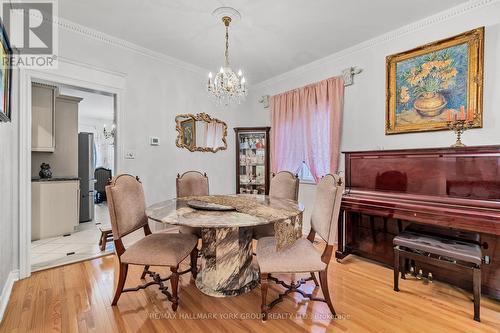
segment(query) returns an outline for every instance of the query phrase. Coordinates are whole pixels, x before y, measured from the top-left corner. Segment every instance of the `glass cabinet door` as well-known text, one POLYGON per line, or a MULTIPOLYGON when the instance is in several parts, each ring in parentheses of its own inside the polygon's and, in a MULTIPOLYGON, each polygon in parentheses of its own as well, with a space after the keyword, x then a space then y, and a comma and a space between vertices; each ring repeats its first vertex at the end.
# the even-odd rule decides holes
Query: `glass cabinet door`
POLYGON ((237 193, 244 194, 267 194, 268 182, 268 132, 266 131, 237 131, 238 150, 237 173, 237 185, 238 183, 237 193))

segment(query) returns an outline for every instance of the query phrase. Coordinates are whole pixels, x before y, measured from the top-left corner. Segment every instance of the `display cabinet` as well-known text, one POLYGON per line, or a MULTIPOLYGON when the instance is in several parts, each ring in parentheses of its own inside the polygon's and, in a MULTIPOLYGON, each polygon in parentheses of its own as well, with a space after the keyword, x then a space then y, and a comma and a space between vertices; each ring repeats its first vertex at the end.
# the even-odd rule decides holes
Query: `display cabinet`
POLYGON ((269 137, 270 127, 240 127, 234 128, 236 137, 236 193, 245 194, 269 194, 270 171, 269 150, 269 137))

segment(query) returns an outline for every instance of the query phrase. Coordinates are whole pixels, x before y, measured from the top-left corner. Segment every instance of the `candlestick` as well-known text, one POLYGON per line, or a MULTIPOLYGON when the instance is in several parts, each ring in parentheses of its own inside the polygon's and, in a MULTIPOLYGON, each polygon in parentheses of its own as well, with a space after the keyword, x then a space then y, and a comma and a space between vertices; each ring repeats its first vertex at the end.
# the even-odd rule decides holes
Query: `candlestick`
POLYGON ((449 129, 454 131, 457 137, 456 140, 455 144, 454 144, 450 146, 454 148, 457 147, 465 147, 465 144, 462 143, 461 140, 462 133, 473 126, 474 122, 472 118, 472 120, 466 119, 468 120, 462 119, 457 119, 457 117, 456 116, 454 121, 448 121, 448 127, 449 129))

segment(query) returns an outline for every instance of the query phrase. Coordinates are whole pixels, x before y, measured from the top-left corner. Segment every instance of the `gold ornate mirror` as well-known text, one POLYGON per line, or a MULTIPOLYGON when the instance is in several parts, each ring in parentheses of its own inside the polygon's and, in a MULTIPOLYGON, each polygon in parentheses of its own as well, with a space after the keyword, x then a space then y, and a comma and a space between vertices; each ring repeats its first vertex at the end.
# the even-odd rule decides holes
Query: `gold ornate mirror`
POLYGON ((200 113, 195 115, 191 114, 182 114, 175 117, 177 134, 176 145, 181 148, 185 148, 191 151, 215 152, 227 149, 227 143, 226 139, 227 135, 227 126, 224 122, 214 118, 211 118, 207 113, 200 113))

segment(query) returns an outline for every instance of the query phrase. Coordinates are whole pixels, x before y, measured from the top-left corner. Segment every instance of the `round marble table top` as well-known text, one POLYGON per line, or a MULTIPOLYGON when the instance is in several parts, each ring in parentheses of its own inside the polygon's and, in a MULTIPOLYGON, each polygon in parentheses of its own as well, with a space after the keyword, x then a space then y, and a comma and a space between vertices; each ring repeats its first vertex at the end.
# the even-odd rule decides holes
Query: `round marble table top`
POLYGON ((268 224, 283 219, 283 213, 288 218, 296 216, 303 212, 304 208, 302 204, 292 200, 275 198, 262 195, 258 195, 239 194, 229 196, 234 197, 243 197, 258 203, 258 209, 266 211, 266 214, 259 214, 255 215, 233 211, 215 211, 199 210, 189 207, 186 199, 173 199, 157 203, 150 206, 146 209, 146 215, 151 219, 158 222, 191 227, 213 228, 236 227, 249 227, 268 224), (279 210, 281 216, 272 217, 272 210, 279 210), (268 217, 261 217, 264 215, 268 217))

